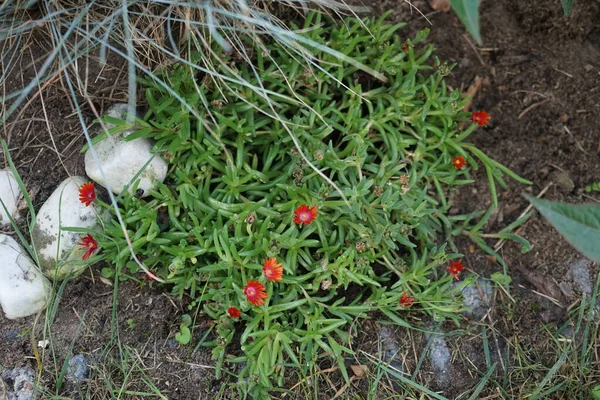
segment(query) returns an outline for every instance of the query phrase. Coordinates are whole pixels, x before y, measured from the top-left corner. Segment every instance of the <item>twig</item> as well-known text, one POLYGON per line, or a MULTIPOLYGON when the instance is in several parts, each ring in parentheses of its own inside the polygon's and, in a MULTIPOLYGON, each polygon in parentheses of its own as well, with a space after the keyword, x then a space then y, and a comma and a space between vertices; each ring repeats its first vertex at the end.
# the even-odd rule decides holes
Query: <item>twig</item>
POLYGON ((463 36, 476 55, 482 66, 486 66, 486 65, 478 51, 476 47, 469 38, 467 34, 463 35, 463 36))
POLYGON ((517 119, 520 119, 527 113, 538 106, 539 106, 549 101, 551 99, 546 99, 539 102, 535 103, 528 107, 519 114, 517 119))
POLYGON ((547 299, 552 302, 559 307, 564 308, 564 304, 563 306, 559 301, 552 297, 542 293, 535 290, 530 290, 534 293, 538 295, 547 299))
POLYGON ((571 78, 573 78, 573 75, 570 74, 555 67, 552 67, 554 70, 567 76, 571 78))
POLYGON ((434 25, 432 23, 423 12, 420 11, 417 7, 412 4, 410 0, 404 0, 405 3, 409 4, 410 7, 415 9, 430 25, 434 25))
MULTIPOLYGON (((498 354, 498 357, 502 366, 502 368, 506 373, 506 368, 502 355, 500 351, 500 347, 497 336, 495 332, 494 325, 494 323, 489 312, 488 311, 487 316, 487 317, 490 322, 490 329, 492 333, 493 338, 496 345, 496 349, 498 354)), ((501 286, 503 285, 498 285, 501 286)))
POLYGON ((600 203, 600 199, 599 201, 597 198, 591 196, 584 193, 581 193, 582 197, 584 197, 597 203, 600 203))
POLYGON ((585 154, 589 156, 589 153, 586 151, 584 149, 574 136, 567 126, 563 126, 564 130, 570 135, 575 142, 577 147, 585 154))

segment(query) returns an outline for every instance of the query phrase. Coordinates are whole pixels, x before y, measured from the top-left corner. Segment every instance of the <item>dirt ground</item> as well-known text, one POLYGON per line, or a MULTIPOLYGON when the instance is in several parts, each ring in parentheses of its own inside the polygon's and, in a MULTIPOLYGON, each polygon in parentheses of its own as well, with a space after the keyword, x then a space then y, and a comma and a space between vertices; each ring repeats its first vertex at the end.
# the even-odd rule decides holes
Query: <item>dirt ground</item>
MULTIPOLYGON (((410 22, 400 33, 407 36, 427 27, 440 59, 458 64, 447 79, 451 86, 465 91, 479 79, 482 83, 473 100, 471 110, 486 110, 492 117, 491 123, 471 136, 471 141, 490 156, 533 183, 530 187, 508 180, 509 188, 499 190, 499 208, 485 230, 493 234, 518 218, 529 205, 522 192, 536 195, 545 190, 542 198, 573 203, 600 202, 600 192, 585 193, 585 186, 600 181, 600 127, 597 118, 600 112, 600 4, 592 1, 576 1, 571 18, 563 17, 560 1, 483 1, 481 16, 483 46, 476 45, 453 13, 434 12, 425 0, 406 2, 396 0, 354 1, 373 7, 376 14, 392 9, 389 22, 410 22)), ((519 246, 508 242, 501 251, 513 280, 511 295, 518 300, 512 304, 500 291, 487 323, 493 326, 497 346, 504 348, 507 343, 517 343, 537 354, 543 364, 547 336, 544 325, 555 330, 567 320, 567 307, 574 299, 564 295, 561 308, 542 296, 553 284, 572 289, 578 294, 568 265, 581 256, 536 214, 518 230, 532 244, 532 251, 522 254, 519 246)), ((157 387, 170 399, 214 398, 222 382, 215 379, 209 349, 181 346, 173 340, 179 324, 178 313, 185 311, 184 304, 148 284, 128 281, 120 284, 118 316, 121 340, 135 355, 157 387)), ((66 90, 66 79, 58 77, 0 133, 7 139, 13 158, 38 208, 65 176, 83 174, 82 129, 66 90)), ((119 372, 102 370, 111 334, 112 288, 99 279, 99 268, 94 268, 65 287, 51 334, 60 362, 71 353, 86 353, 92 360, 92 374, 112 373, 117 381, 119 372)), ((89 83, 78 87, 79 95, 85 93, 95 101, 81 105, 88 124, 114 102, 125 101, 125 72, 121 62, 111 58, 104 67, 91 60, 89 65, 80 65, 80 72, 87 70, 89 83)), ((462 339, 462 345, 452 336, 449 341, 453 354, 454 381, 442 386, 435 382, 432 366, 424 361, 418 381, 452 399, 479 381, 480 375, 470 372, 475 365, 485 371, 479 342, 462 339)), ((0 366, 35 365, 29 334, 34 317, 11 322, 0 315, 0 366)), ((3 90, 8 93, 24 86, 36 73, 50 44, 37 37, 24 49, 21 69, 10 72, 15 78, 3 90)), ((490 200, 484 171, 473 174, 478 182, 461 188, 454 195, 455 211, 461 214, 488 207, 490 200)), ((465 238, 457 242, 467 269, 485 277, 503 269, 465 238)), ((355 341, 369 353, 377 352, 378 325, 368 321, 355 341)), ((409 352, 424 347, 423 341, 407 338, 406 331, 394 330, 397 342, 408 350, 406 365, 410 371, 417 361, 409 352)), ((54 382, 52 358, 46 353, 43 383, 52 390, 54 382)), ((194 334, 196 343, 211 326, 201 321, 194 334)), ((356 381, 348 392, 366 393, 367 382, 356 381)), ((591 264, 592 284, 600 270, 598 264, 591 264)), ((81 389, 67 386, 63 394, 70 396, 81 389)), ((467 320, 464 327, 470 335, 478 336, 467 320)), ((99 399, 105 388, 91 388, 99 399)), ((332 398, 334 391, 324 393, 322 399, 332 398)), ((34 329, 41 332, 41 322, 34 329)))

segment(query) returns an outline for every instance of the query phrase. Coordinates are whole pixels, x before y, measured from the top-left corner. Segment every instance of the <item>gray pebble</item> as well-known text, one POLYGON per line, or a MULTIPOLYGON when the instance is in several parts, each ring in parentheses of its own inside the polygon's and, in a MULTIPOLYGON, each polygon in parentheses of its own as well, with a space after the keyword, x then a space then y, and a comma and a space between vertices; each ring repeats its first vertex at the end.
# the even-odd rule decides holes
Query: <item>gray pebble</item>
POLYGON ((2 333, 2 338, 8 341, 11 341, 17 339, 18 335, 20 334, 20 330, 9 330, 2 333))
POLYGON ((591 296, 592 292, 592 287, 589 268, 592 262, 583 258, 574 260, 575 261, 571 262, 570 267, 573 279, 575 286, 588 296, 591 296))
POLYGON ((452 367, 450 361, 451 357, 451 353, 446 343, 444 336, 437 333, 426 333, 425 338, 429 343, 430 353, 430 360, 434 370, 437 384, 441 386, 448 384, 450 382, 452 367))
POLYGON ((398 374, 404 373, 405 369, 404 365, 400 361, 402 358, 400 354, 400 348, 392 330, 389 326, 381 325, 378 330, 378 335, 382 345, 382 360, 387 363, 395 371, 391 376, 393 385, 396 390, 400 390, 401 386, 398 384, 397 379, 394 379, 394 374, 398 374))
POLYGON ((4 382, 4 387, 7 391, 5 395, 7 400, 31 400, 34 398, 35 390, 35 373, 30 367, 17 367, 19 368, 7 369, 2 374, 2 379, 4 382))
POLYGON ((478 279, 462 290, 463 300, 463 304, 467 309, 462 313, 465 317, 480 320, 484 318, 491 308, 494 293, 494 289, 490 281, 482 279, 478 279))
POLYGON ((78 383, 85 380, 89 377, 89 367, 90 363, 88 357, 82 354, 77 354, 70 359, 68 364, 66 376, 74 383, 78 383))

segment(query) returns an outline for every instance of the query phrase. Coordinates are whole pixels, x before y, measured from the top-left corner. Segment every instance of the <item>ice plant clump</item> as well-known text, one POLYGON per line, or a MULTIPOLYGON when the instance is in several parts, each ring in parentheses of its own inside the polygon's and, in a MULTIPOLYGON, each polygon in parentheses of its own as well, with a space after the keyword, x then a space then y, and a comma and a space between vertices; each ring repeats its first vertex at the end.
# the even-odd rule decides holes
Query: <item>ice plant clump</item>
POLYGON ((399 301, 400 305, 404 307, 405 308, 410 307, 414 301, 414 298, 410 297, 406 292, 404 292, 401 297, 399 301))
POLYGON ((280 282, 282 279, 283 271, 282 264, 277 262, 277 258, 270 258, 264 261, 263 272, 267 280, 276 282, 280 282))
POLYGON ((84 204, 86 207, 93 203, 96 198, 95 187, 95 186, 94 182, 87 182, 89 183, 84 183, 79 189, 79 198, 80 202, 84 204))
POLYGON ((87 260, 98 248, 98 242, 94 239, 92 235, 88 233, 86 236, 82 237, 81 241, 77 244, 80 246, 87 249, 87 250, 82 257, 82 260, 87 260))
POLYGON ((456 279, 458 280, 459 279, 458 275, 464 268, 462 265, 462 261, 460 258, 458 261, 452 260, 451 259, 450 264, 448 268, 447 268, 449 273, 456 279))
MULTIPOLYGON (((423 43, 426 33, 405 43, 396 32, 399 26, 386 25, 383 19, 337 23, 313 13, 303 26, 293 27, 315 43, 308 60, 290 56, 276 40, 257 43, 252 36, 239 38, 256 57, 244 61, 220 51, 205 55, 191 50, 185 62, 175 62, 156 72, 158 78, 172 83, 168 92, 154 80, 140 76, 149 109, 142 118, 136 120, 137 136, 155 143, 152 151, 169 159, 168 177, 142 199, 137 196, 135 184, 118 199, 127 231, 132 233, 135 251, 166 280, 175 295, 191 299, 190 310, 200 306, 216 324, 213 354, 222 373, 227 363, 237 371, 240 387, 252 398, 269 398, 272 389, 280 388, 296 359, 306 360, 306 349, 316 350, 309 362, 319 360, 321 348, 344 375, 345 363, 351 322, 378 312, 393 316, 394 312, 414 311, 459 321, 461 302, 447 288, 463 267, 459 263, 444 273, 451 258, 440 244, 449 232, 472 232, 476 239, 481 232, 469 216, 447 216, 453 205, 447 195, 450 188, 471 182, 460 173, 481 164, 500 185, 505 169, 465 140, 479 128, 464 111, 467 99, 457 90, 451 90, 442 82, 450 67, 438 68, 431 45, 423 43), (205 65, 208 61, 225 80, 227 90, 214 90, 214 78, 190 73, 190 65, 205 65), (321 50, 331 44, 349 60, 364 62, 364 67, 332 59, 332 54, 321 50), (229 312, 227 307, 237 307, 248 324, 240 327, 229 312), (277 101, 277 112, 270 113, 273 101, 266 92, 300 101, 277 101), (399 290, 389 279, 402 270, 399 290), (230 358, 232 344, 242 351, 230 358), (409 55, 400 51, 404 42, 409 55)), ((123 230, 112 207, 95 201, 115 218, 97 227, 105 231, 98 237, 103 259, 125 272, 132 256, 122 249, 123 230)), ((111 119, 117 132, 131 130, 130 122, 111 119)), ((474 113, 474 121, 485 122, 490 116, 474 113)), ((425 326, 415 318, 418 330, 425 326)))
POLYGON ((244 293, 246 296, 249 302, 256 306, 260 306, 264 304, 264 300, 268 295, 264 292, 265 288, 261 283, 255 280, 249 280, 247 284, 244 289, 244 293))
POLYGON ((229 307, 227 310, 228 315, 232 318, 238 318, 242 315, 241 314, 240 310, 234 307, 229 307))
POLYGON ((467 163, 464 157, 462 156, 457 156, 452 160, 452 164, 453 164, 456 170, 461 170, 467 163))
POLYGON ((317 215, 317 205, 310 208, 304 204, 296 208, 294 212, 295 217, 294 218, 294 223, 301 225, 301 224, 308 225, 316 219, 317 215))
POLYGON ((489 114, 485 111, 476 111, 471 114, 471 120, 479 126, 481 127, 487 125, 489 122, 491 118, 489 114))

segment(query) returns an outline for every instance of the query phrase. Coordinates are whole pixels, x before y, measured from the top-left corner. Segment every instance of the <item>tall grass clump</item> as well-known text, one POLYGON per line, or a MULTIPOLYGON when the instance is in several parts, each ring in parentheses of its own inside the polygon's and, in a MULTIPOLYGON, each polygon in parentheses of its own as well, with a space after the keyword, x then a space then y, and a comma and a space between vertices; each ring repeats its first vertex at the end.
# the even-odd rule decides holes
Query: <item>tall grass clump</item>
MULTIPOLYGON (((210 58, 213 43, 217 43, 220 49, 249 61, 240 39, 240 34, 251 37, 255 42, 276 41, 301 58, 311 58, 307 45, 298 34, 291 31, 274 13, 285 13, 290 17, 301 16, 311 8, 327 12, 352 12, 353 8, 338 0, 302 0, 280 1, 238 0, 193 0, 188 2, 115 0, 85 2, 68 0, 6 0, 0 6, 0 40, 2 44, 2 66, 0 73, 1 98, 5 108, 1 121, 3 125, 32 96, 37 96, 49 85, 60 81, 80 115, 83 125, 87 125, 81 112, 82 105, 96 100, 88 93, 90 75, 86 61, 88 57, 98 58, 101 64, 106 62, 109 54, 115 55, 111 62, 124 64, 128 83, 129 102, 133 110, 136 103, 136 76, 153 76, 154 69, 176 62, 190 62, 190 54, 196 51, 210 58), (11 72, 30 62, 21 60, 27 54, 21 50, 28 47, 32 41, 44 42, 42 48, 47 50, 47 54, 34 54, 34 58, 44 60, 35 71, 35 76, 22 87, 11 91, 11 72)), ((213 74, 214 69, 208 64, 205 73, 213 74)), ((252 90, 261 90, 258 85, 252 90)))
MULTIPOLYGON (((435 320, 458 319, 459 304, 454 296, 471 278, 452 284, 465 274, 456 256, 439 242, 463 231, 470 216, 446 216, 451 205, 447 194, 452 187, 470 182, 469 171, 481 164, 490 172, 490 185, 503 184, 502 173, 508 171, 465 140, 489 117, 483 112, 471 117, 476 123, 465 123, 470 114, 462 112, 465 102, 460 92, 447 90, 444 78, 452 68, 433 57, 433 46, 423 44, 427 31, 412 39, 401 39, 397 32, 404 24, 388 25, 383 19, 362 21, 351 18, 339 23, 312 12, 298 31, 311 54, 308 58, 275 40, 258 41, 251 35, 239 34, 239 46, 251 60, 226 52, 216 39, 209 52, 190 51, 189 60, 172 63, 151 76, 139 77, 148 111, 133 122, 105 118, 114 127, 103 135, 134 129, 125 140, 146 137, 155 141, 154 151, 171 165, 167 178, 146 199, 137 197, 135 182, 122 196, 118 209, 127 231, 115 220, 96 234, 102 253, 96 257, 115 267, 104 271, 105 275, 130 276, 142 272, 132 260, 124 239, 129 235, 135 255, 176 294, 188 300, 190 311, 198 310, 215 320, 213 355, 218 361, 217 375, 227 366, 234 369, 241 392, 257 397, 282 386, 286 368, 295 367, 306 377, 323 356, 337 364, 346 381, 345 357, 352 354, 351 343, 357 319, 378 316, 409 328, 408 312, 422 312, 435 320)), ((181 326, 188 336, 191 320, 181 326)))

